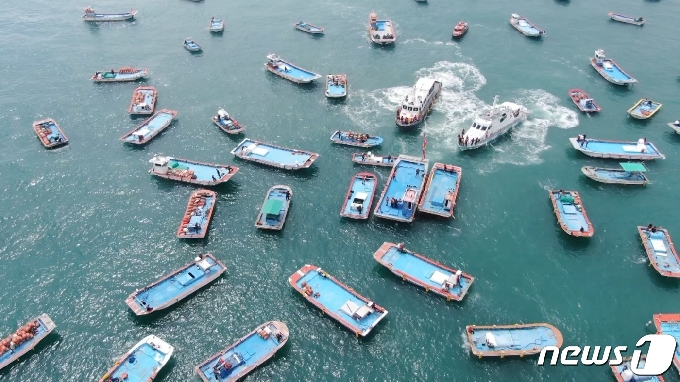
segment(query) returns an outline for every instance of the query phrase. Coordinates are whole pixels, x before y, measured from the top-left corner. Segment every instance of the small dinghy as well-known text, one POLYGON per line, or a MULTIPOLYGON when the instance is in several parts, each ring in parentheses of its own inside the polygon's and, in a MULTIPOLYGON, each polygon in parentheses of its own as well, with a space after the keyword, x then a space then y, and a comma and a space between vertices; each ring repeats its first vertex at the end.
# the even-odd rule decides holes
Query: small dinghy
POLYGON ((231 151, 231 154, 241 159, 287 170, 296 170, 310 167, 320 154, 306 151, 287 148, 280 146, 257 141, 247 138, 245 138, 238 146, 231 151))
POLYGON ((420 212, 446 217, 453 217, 453 210, 456 203, 462 175, 462 170, 460 167, 441 163, 435 163, 432 168, 421 199, 418 208, 420 212))
POLYGON ((90 7, 84 9, 85 13, 82 17, 84 21, 95 22, 121 21, 130 20, 134 18, 137 13, 138 12, 131 9, 130 12, 109 14, 100 14, 95 12, 94 8, 90 7))
POLYGON ((269 54, 267 57, 268 61, 265 65, 266 70, 295 83, 302 84, 311 82, 316 79, 321 78, 321 75, 302 68, 282 59, 277 54, 269 54))
POLYGON ((418 157, 404 155, 400 155, 394 165, 389 178, 375 207, 374 215, 381 218, 395 221, 411 223, 415 217, 415 212, 423 189, 425 184, 429 160, 418 157))
POLYGON ((244 131, 245 127, 239 124, 237 120, 233 119, 224 109, 219 109, 216 116, 212 117, 212 121, 223 131, 228 134, 232 134, 233 135, 238 134, 244 131))
POLYGON ((178 112, 173 110, 163 109, 158 111, 152 116, 130 131, 120 138, 123 142, 137 145, 146 144, 171 124, 172 120, 174 119, 178 112))
POLYGON ((591 65, 599 74, 609 82, 621 86, 635 83, 638 81, 621 69, 615 61, 606 58, 604 51, 605 50, 599 49, 595 51, 595 56, 590 59, 591 65))
POLYGON ((532 23, 527 19, 520 16, 516 14, 512 14, 509 20, 510 24, 517 30, 526 36, 533 37, 540 37, 546 33, 545 31, 539 28, 532 23))
POLYGON ((598 182, 612 184, 639 185, 644 185, 649 182, 644 173, 648 170, 642 163, 620 163, 621 169, 611 168, 603 168, 591 166, 583 166, 581 169, 584 175, 598 182))
POLYGON ((549 190, 549 196, 557 219, 563 231, 572 236, 577 237, 592 237, 594 233, 594 228, 590 221, 584 208, 579 194, 575 191, 553 190, 549 190))
POLYGON ((472 353, 480 358, 487 356, 495 357, 514 356, 522 356, 539 354, 544 348, 550 346, 561 347, 563 342, 563 337, 560 331, 552 325, 545 323, 537 323, 535 324, 495 325, 484 326, 472 325, 466 327, 467 337, 472 353))
MULTIPOLYGON (((676 339, 676 343, 680 343, 680 314, 674 313, 668 314, 653 314, 653 321, 656 328, 657 333, 662 334, 667 334, 672 336, 676 339)), ((677 349, 673 357, 673 363, 676 369, 676 370, 680 371, 680 356, 677 349)))
POLYGON ((398 158, 390 155, 386 156, 377 156, 370 152, 364 153, 352 153, 352 161, 359 164, 386 167, 392 167, 398 158))
POLYGON ((210 23, 209 28, 210 32, 221 32, 224 30, 225 24, 224 20, 217 18, 212 17, 210 23))
POLYGON ((664 159, 665 157, 652 143, 647 142, 645 138, 641 138, 636 142, 617 141, 590 139, 586 139, 585 135, 580 135, 575 138, 569 138, 570 142, 575 149, 591 157, 611 159, 646 160, 664 159))
POLYGON ((366 172, 360 172, 353 177, 350 183, 340 214, 341 216, 356 219, 368 219, 374 196, 377 185, 377 178, 374 174, 366 172))
POLYGON ((601 111, 600 106, 584 91, 580 89, 573 88, 568 91, 570 97, 574 103, 581 111, 586 112, 597 112, 601 111))
POLYGON ((157 91, 155 87, 151 86, 140 86, 135 89, 133 93, 132 99, 128 110, 129 114, 144 115, 148 115, 153 114, 155 107, 157 96, 157 91))
POLYGON ((672 128, 677 134, 680 134, 680 120, 676 120, 676 121, 669 123, 668 122, 668 126, 672 128))
POLYGON ((334 143, 344 145, 359 147, 364 147, 368 148, 377 146, 383 143, 383 138, 363 133, 352 132, 336 130, 330 138, 334 143))
POLYGON ((260 229, 275 230, 281 230, 284 225, 290 208, 290 204, 292 196, 292 190, 289 186, 283 185, 275 185, 269 189, 263 203, 255 223, 255 227, 260 229))
POLYGON ((394 28, 391 20, 378 20, 377 15, 374 11, 369 14, 369 28, 368 30, 371 41, 379 45, 387 45, 396 42, 396 32, 394 28))
POLYGON ((0 341, 0 370, 12 363, 28 352, 32 350, 48 335, 57 327, 47 314, 43 314, 38 317, 30 321, 15 332, 0 341))
POLYGON ((638 226, 638 232, 641 238, 647 254, 652 266, 663 276, 676 278, 680 278, 680 260, 670 236, 667 230, 650 224, 646 227, 642 226, 638 226))
POLYGON ((193 161, 166 156, 155 156, 148 161, 152 163, 152 167, 149 171, 150 174, 164 178, 193 184, 197 184, 205 186, 212 186, 229 181, 239 170, 237 166, 221 165, 193 161))
POLYGON ((148 69, 141 69, 130 67, 123 67, 116 71, 113 68, 109 71, 97 71, 91 78, 92 81, 97 82, 126 82, 135 81, 140 79, 148 75, 149 71, 148 69))
POLYGON ((431 291, 450 300, 462 301, 474 281, 474 277, 459 270, 452 269, 424 256, 405 249, 403 243, 397 244, 386 242, 374 253, 374 259, 387 268, 394 274, 398 276, 403 280, 425 289, 427 293, 431 291))
POLYGON ((345 327, 355 333, 357 337, 368 335, 381 320, 388 314, 387 310, 371 301, 326 272, 317 266, 307 264, 289 277, 288 281, 292 287, 303 295, 306 300, 345 327))
POLYGON ((334 75, 330 74, 326 76, 325 94, 327 98, 341 98, 347 96, 347 80, 345 74, 334 75))
POLYGON ((294 28, 301 31, 311 34, 323 34, 324 32, 324 28, 300 21, 300 22, 294 24, 294 28))
POLYGON ((177 237, 185 239, 202 238, 206 236, 216 202, 216 192, 209 190, 198 190, 191 194, 184 216, 177 232, 177 237))
POLYGON ((114 366, 101 378, 99 382, 110 382, 114 381, 135 382, 149 382, 153 381, 159 372, 167 363, 170 359, 174 351, 174 347, 154 335, 149 335, 143 339, 130 349, 125 355, 115 362, 114 366))
POLYGON ((457 23, 452 32, 452 37, 455 38, 460 37, 467 33, 469 27, 468 23, 462 21, 457 23))
POLYGON ((646 98, 642 98, 644 99, 639 100, 636 104, 629 109, 627 113, 632 117, 638 119, 646 119, 650 118, 662 107, 662 103, 655 102, 646 98))
POLYGON ((261 325, 225 349, 215 354, 196 367, 195 371, 203 382, 234 382, 242 378, 263 363, 274 356, 287 342, 289 337, 288 327, 281 321, 270 321, 261 325))
POLYGON ((59 147, 68 144, 68 139, 62 131, 55 120, 50 118, 45 119, 33 122, 32 126, 36 134, 44 146, 49 149, 59 147))
MULTIPOLYGON (((657 376, 640 376, 634 373, 631 369, 632 356, 630 356, 621 358, 623 362, 619 365, 611 365, 612 372, 617 382, 665 382, 664 378, 661 375, 657 376)), ((644 369, 646 361, 646 354, 642 354, 638 362, 637 368, 644 369)))
POLYGON ((611 12, 607 14, 612 20, 620 22, 634 25, 641 26, 645 23, 645 21, 643 17, 636 17, 628 16, 612 12, 611 12))
POLYGON ((226 271, 226 266, 219 261, 211 254, 202 254, 189 263, 143 288, 135 290, 125 301, 129 308, 138 316, 145 315, 165 309, 179 302, 216 279, 226 271))
POLYGON ((190 37, 189 37, 184 40, 183 45, 188 51, 193 52, 201 51, 202 50, 201 46, 197 43, 190 37))

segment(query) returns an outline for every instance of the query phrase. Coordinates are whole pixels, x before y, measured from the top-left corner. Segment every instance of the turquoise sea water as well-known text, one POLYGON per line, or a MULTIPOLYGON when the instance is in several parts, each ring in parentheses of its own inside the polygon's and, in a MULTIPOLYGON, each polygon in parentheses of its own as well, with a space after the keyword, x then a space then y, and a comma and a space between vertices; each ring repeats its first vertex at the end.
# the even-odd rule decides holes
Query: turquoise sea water
MULTIPOLYGON (((194 381, 193 367, 267 320, 281 320, 289 326, 292 338, 273 361, 256 370, 247 380, 600 381, 612 381, 610 367, 538 367, 535 359, 476 359, 464 343, 464 325, 548 322, 561 329, 566 345, 632 345, 651 329, 644 326, 656 312, 678 312, 680 283, 660 277, 648 264, 635 226, 652 222, 679 236, 677 191, 680 181, 679 137, 665 124, 680 117, 677 23, 680 2, 631 0, 590 2, 545 0, 433 1, 422 5, 411 0, 302 2, 297 0, 246 2, 159 0, 124 2, 105 0, 94 3, 38 1, 5 5, 0 30, 5 38, 0 41, 0 173, 0 337, 44 312, 51 316, 58 328, 32 355, 0 372, 1 381, 91 381, 99 379, 121 354, 152 332, 177 348, 159 381, 194 381), (378 219, 357 222, 341 219, 338 213, 352 175, 365 169, 349 161, 354 149, 331 144, 328 138, 336 129, 367 132, 386 138, 378 153, 420 155, 423 131, 427 134, 429 159, 464 168, 454 220, 431 219, 419 213, 411 226, 378 219), (316 264, 391 312, 370 337, 362 341, 306 303, 287 283, 287 277, 306 263, 316 264), (174 237, 189 195, 197 187, 149 176, 149 159, 155 154, 239 166, 242 170, 228 183, 216 188, 219 198, 207 240, 182 242, 174 237), (618 166, 616 162, 591 159, 571 148, 567 138, 582 133, 595 138, 635 141, 644 136, 668 157, 649 164, 651 184, 645 187, 620 187, 595 183, 581 175, 581 165, 618 166), (212 252, 229 267, 223 278, 170 311, 138 320, 123 303, 128 294, 177 268, 201 253, 212 252), (407 248, 477 277, 463 303, 449 302, 404 283, 374 261, 371 254, 385 241, 404 242, 407 248), (132 93, 139 84, 94 84, 88 79, 95 72, 127 65, 151 69, 147 84, 158 88, 158 107, 180 111, 175 122, 144 148, 128 147, 117 139, 142 121, 126 114, 132 93), (247 127, 246 137, 321 153, 310 170, 291 173, 236 160, 228 153, 243 138, 227 136, 209 120, 221 106, 247 127), (456 136, 495 95, 528 107, 530 118, 492 148, 458 153, 456 136), (403 133, 394 126, 394 113, 403 96, 421 76, 434 76, 444 83, 443 94, 423 127, 403 133), (269 52, 317 73, 347 73, 349 97, 340 103, 323 97, 323 80, 310 86, 298 86, 263 70, 269 52), (578 190, 597 233, 590 239, 570 239, 557 225, 546 190, 551 187, 578 190), (295 194, 284 230, 278 234, 256 230, 254 222, 266 191, 274 184, 289 184, 295 194), (588 63, 598 47, 640 82, 629 89, 607 83, 588 63), (44 150, 31 128, 32 120, 54 117, 69 138, 69 146, 53 151, 44 150), (397 43, 381 48, 368 42, 368 12, 395 21, 397 43), (102 12, 140 10, 135 22, 90 25, 79 18, 87 4, 102 12), (578 113, 566 92, 575 86, 588 92, 604 110, 590 117, 578 113), (650 121, 628 118, 625 111, 643 96, 665 105, 650 121), (508 24, 511 12, 525 16, 548 33, 540 39, 525 38, 508 24), (608 20, 610 10, 647 18, 643 28, 608 20), (321 38, 292 29, 300 19, 326 28, 321 38), (470 23, 470 31, 459 41, 451 41, 451 30, 460 19, 470 23), (181 44, 189 35, 203 46, 200 55, 187 52, 181 44), (226 21, 223 35, 207 31, 213 15, 226 21)), ((383 189, 389 168, 371 168, 383 189)), ((678 381, 675 369, 665 374, 678 381)))

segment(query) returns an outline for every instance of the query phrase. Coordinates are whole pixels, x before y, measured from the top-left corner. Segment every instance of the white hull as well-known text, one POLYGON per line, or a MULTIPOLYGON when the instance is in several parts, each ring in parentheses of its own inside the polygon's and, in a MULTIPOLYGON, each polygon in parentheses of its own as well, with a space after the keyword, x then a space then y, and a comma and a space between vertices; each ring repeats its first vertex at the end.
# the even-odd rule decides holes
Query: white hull
POLYGON ((526 108, 515 104, 506 102, 498 106, 493 106, 488 111, 484 112, 477 117, 472 125, 462 138, 462 145, 459 141, 459 150, 470 150, 479 148, 488 145, 507 133, 513 128, 526 120, 529 114, 526 108), (485 129, 480 130, 479 126, 485 126, 485 129), (467 137, 467 143, 464 141, 467 137))
POLYGON ((672 123, 668 123, 668 126, 672 128, 677 134, 680 134, 680 126, 676 125, 675 125, 672 123))

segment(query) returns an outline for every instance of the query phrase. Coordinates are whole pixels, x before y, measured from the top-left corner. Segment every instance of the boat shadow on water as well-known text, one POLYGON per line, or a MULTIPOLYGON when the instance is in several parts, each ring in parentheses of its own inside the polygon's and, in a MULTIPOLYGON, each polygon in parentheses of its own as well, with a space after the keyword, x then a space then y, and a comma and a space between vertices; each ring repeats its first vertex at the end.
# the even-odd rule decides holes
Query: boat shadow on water
MULTIPOLYGON (((287 170, 256 162, 245 160, 238 157, 234 157, 234 161, 239 162, 239 168, 242 169, 246 167, 253 166, 259 167, 265 169, 270 172, 273 171, 277 172, 278 174, 282 174, 292 176, 299 179, 310 179, 316 177, 319 170, 316 164, 314 164, 307 168, 301 168, 297 170, 287 170)), ((227 184, 231 182, 230 180, 227 184)))
POLYGON ((0 369, 0 379, 4 379, 9 374, 13 371, 14 367, 24 367, 26 362, 31 360, 33 355, 41 353, 47 348, 51 348, 50 352, 56 351, 62 342, 63 337, 57 332, 58 328, 53 331, 37 344, 34 348, 23 355, 13 362, 7 365, 2 369, 0 369))
MULTIPOLYGON (((192 185, 190 186, 186 183, 163 178, 155 176, 153 177, 158 187, 158 191, 167 192, 174 192, 178 188, 188 190, 196 190, 196 185, 192 185)), ((232 179, 228 181, 214 186, 200 186, 208 189, 217 192, 219 199, 220 194, 237 194, 241 186, 234 180, 232 179)))
MULTIPOLYGON (((265 71, 267 72, 269 81, 271 85, 276 86, 280 84, 288 86, 292 86, 302 93, 312 93, 317 92, 319 87, 325 87, 324 83, 320 84, 315 80, 307 83, 293 83, 287 79, 281 77, 269 71, 265 71)), ((274 91, 278 91, 281 89, 273 88, 274 91)))
POLYGON ((570 0, 555 0, 555 4, 556 3, 560 5, 566 6, 570 5, 570 0))

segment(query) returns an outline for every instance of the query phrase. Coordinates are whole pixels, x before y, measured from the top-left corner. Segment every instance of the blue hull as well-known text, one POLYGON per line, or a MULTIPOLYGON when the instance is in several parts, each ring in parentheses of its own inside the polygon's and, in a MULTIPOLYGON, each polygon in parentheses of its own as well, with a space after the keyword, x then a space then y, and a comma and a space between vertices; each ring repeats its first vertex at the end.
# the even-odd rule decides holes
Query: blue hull
POLYGON ((340 213, 341 216, 356 219, 368 219, 377 185, 377 178, 373 173, 362 172, 355 175, 352 179, 340 213))
POLYGON ((669 277, 680 278, 680 258, 678 256, 673 243, 667 230, 662 228, 652 229, 645 227, 639 226, 638 230, 647 254, 652 266, 663 276, 669 277))
POLYGON ((374 215, 382 218, 404 222, 412 222, 415 216, 415 211, 418 204, 425 181, 425 177, 428 167, 428 160, 410 156, 400 155, 395 163, 388 181, 375 208, 374 215))
POLYGON ((440 163, 435 163, 432 168, 430 175, 418 208, 422 212, 445 217, 452 217, 458 194, 460 182, 462 174, 462 169, 457 166, 447 165, 440 163))
POLYGON ((585 142, 578 142, 576 138, 569 138, 570 142, 575 149, 589 156, 598 158, 615 159, 644 160, 664 159, 665 157, 652 143, 648 142, 641 146, 636 142, 614 141, 590 139, 586 139, 585 142), (644 146, 644 152, 639 148, 644 146))
POLYGON ((266 69, 270 72, 293 82, 298 83, 309 83, 321 77, 321 75, 304 69, 282 59, 276 59, 265 64, 266 69))
MULTIPOLYGON (((15 344, 14 350, 11 350, 10 345, 2 346, 0 346, 0 370, 17 360, 22 356, 30 351, 57 327, 46 313, 31 321, 17 331, 22 330, 29 331, 33 337, 26 340, 19 340, 15 344)), ((14 341, 13 334, 6 338, 10 343, 14 341)))
POLYGON ((549 193, 555 214, 560 225, 563 231, 572 236, 579 237, 592 237, 594 234, 594 228, 589 219, 583 206, 578 192, 574 191, 550 190, 549 193))
POLYGON ((287 170, 295 170, 310 167, 320 154, 318 154, 306 151, 287 148, 246 138, 235 148, 230 153, 244 160, 252 161, 257 163, 287 170))
POLYGON ((226 182, 240 170, 235 166, 212 164, 171 157, 161 157, 157 156, 148 161, 154 165, 148 173, 164 178, 193 184, 197 184, 205 186, 212 186, 226 182))
POLYGON ((466 327, 468 340, 473 354, 480 357, 487 356, 518 356, 531 355, 540 353, 543 348, 550 346, 560 347, 564 341, 561 332, 553 326, 545 323, 540 324, 525 324, 490 326, 479 326, 473 325, 466 327))
POLYGON ((612 60, 604 60, 604 62, 608 62, 612 67, 611 71, 607 70, 601 65, 597 63, 596 59, 592 58, 591 61, 591 66, 604 78, 609 82, 618 85, 626 85, 635 83, 638 81, 624 71, 612 60))
POLYGON ((339 131, 339 130, 334 132, 330 138, 334 143, 339 144, 360 147, 368 148, 378 146, 383 143, 383 138, 376 136, 372 136, 368 134, 356 133, 355 132, 339 131))
POLYGON ((121 141, 131 144, 138 144, 138 145, 147 143, 169 126, 174 118, 177 114, 177 111, 164 109, 157 112, 151 117, 121 137, 121 141))
POLYGON ((620 169, 601 168, 589 166, 585 166, 580 170, 588 177, 596 181, 603 183, 614 184, 637 185, 644 185, 648 183, 648 179, 643 173, 637 172, 631 172, 620 169))
POLYGON ((134 346, 122 357, 113 366, 100 380, 100 382, 120 381, 123 382, 149 382, 154 380, 158 373, 167 363, 171 357, 175 348, 154 335, 150 335, 143 339, 134 346))

